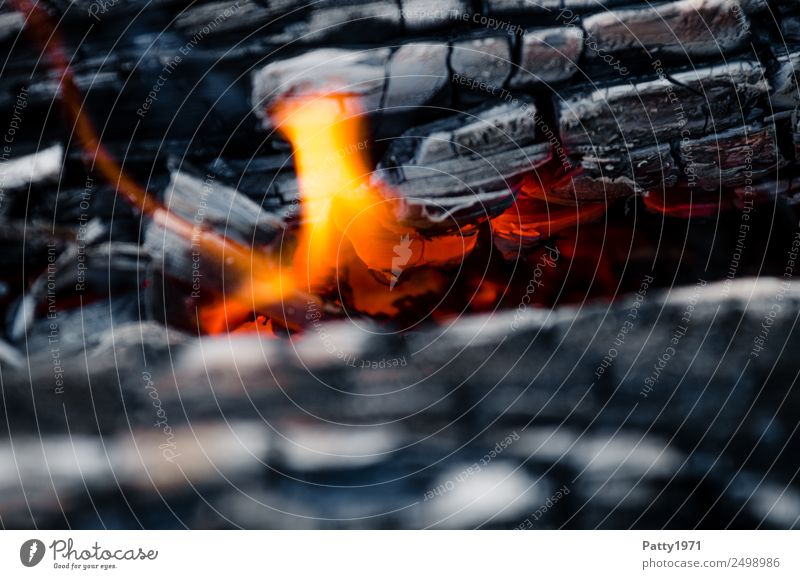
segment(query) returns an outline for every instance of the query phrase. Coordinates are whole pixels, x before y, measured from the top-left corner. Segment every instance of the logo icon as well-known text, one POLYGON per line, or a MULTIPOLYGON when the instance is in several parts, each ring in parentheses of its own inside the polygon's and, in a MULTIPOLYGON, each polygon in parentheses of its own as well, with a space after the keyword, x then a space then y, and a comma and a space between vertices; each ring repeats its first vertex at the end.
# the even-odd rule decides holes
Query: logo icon
POLYGON ((45 546, 43 542, 37 539, 30 539, 23 543, 20 549, 20 559, 23 565, 27 567, 33 567, 40 563, 45 554, 45 546))
POLYGON ((408 263, 412 256, 413 252, 411 248, 411 241, 410 236, 407 234, 401 237, 400 243, 393 247, 394 255, 391 264, 391 269, 392 275, 390 281, 390 291, 393 290, 399 279, 399 278, 403 271, 403 267, 408 263))

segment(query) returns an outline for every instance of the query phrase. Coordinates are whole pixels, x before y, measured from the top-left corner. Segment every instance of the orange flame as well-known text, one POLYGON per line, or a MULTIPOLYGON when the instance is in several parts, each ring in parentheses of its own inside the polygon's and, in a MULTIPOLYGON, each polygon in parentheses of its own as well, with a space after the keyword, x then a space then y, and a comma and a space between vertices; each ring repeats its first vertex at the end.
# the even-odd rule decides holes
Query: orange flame
MULTIPOLYGON (((427 240, 414 229, 398 225, 394 216, 394 193, 386 186, 370 182, 370 169, 364 154, 368 140, 362 113, 333 94, 282 100, 271 112, 276 125, 293 147, 302 200, 304 218, 293 263, 293 278, 296 286, 312 293, 335 278, 348 278, 349 283, 361 277, 352 259, 357 259, 373 271, 381 272, 389 284, 388 291, 399 289, 391 297, 395 300, 403 295, 403 279, 410 277, 405 272, 416 266, 459 262, 474 248, 475 236, 449 235, 427 240)), ((373 284, 350 283, 357 301, 359 292, 379 293, 373 284)), ((407 289, 417 296, 422 291, 418 283, 407 289)))

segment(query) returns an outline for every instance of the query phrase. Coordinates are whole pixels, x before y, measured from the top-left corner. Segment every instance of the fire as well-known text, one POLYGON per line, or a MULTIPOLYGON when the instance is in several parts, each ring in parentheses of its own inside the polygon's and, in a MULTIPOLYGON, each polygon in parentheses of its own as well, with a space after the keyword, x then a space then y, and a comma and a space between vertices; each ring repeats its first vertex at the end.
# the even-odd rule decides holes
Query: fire
POLYGON ((363 115, 334 94, 284 100, 270 111, 276 126, 292 145, 301 196, 302 220, 294 243, 285 244, 292 255, 265 261, 264 256, 253 255, 250 278, 220 303, 205 307, 201 312, 202 326, 211 333, 223 331, 256 312, 275 307, 300 292, 312 296, 338 289, 338 301, 360 313, 393 316, 399 314, 398 301, 440 291, 445 287, 445 277, 434 271, 419 272, 418 267, 461 262, 474 247, 477 236, 447 235, 428 240, 411 228, 397 224, 394 215, 395 196, 387 186, 372 184, 371 171, 365 152, 368 139, 363 115))
MULTIPOLYGON (((368 140, 363 114, 334 94, 282 100, 271 112, 276 125, 293 146, 304 216, 292 265, 294 284, 310 293, 316 293, 334 280, 354 282, 363 275, 358 266, 362 264, 385 277, 387 292, 398 290, 393 296, 396 301, 403 295, 404 283, 412 268, 460 262, 474 247, 475 236, 449 235, 427 240, 414 229, 397 224, 394 215, 394 203, 397 198, 387 186, 372 184, 370 166, 364 153, 368 140)), ((365 298, 360 293, 382 291, 362 282, 349 284, 356 300, 365 298)), ((415 295, 424 289, 414 283, 408 289, 415 295)), ((439 283, 431 283, 430 290, 435 290, 439 283)))
MULTIPOLYGON (((341 305, 372 316, 400 316, 408 301, 432 296, 433 310, 422 315, 440 319, 450 310, 437 310, 448 290, 463 282, 442 272, 438 266, 461 264, 477 245, 478 228, 430 238, 396 222, 395 213, 396 196, 387 185, 373 183, 366 153, 369 148, 363 113, 352 105, 353 100, 332 94, 287 98, 270 111, 276 125, 293 147, 300 188, 303 219, 293 243, 282 245, 282 253, 263 253, 208 229, 197 232, 193 224, 172 213, 125 171, 101 142, 100 136, 83 106, 83 100, 75 82, 64 45, 48 13, 33 0, 12 0, 12 5, 27 17, 28 28, 47 56, 48 64, 60 80, 62 104, 90 167, 101 174, 135 208, 161 226, 198 245, 203 256, 219 265, 229 290, 216 304, 198 304, 202 330, 213 333, 240 328, 274 336, 274 326, 300 327, 290 320, 299 303, 309 304, 336 288, 341 305)), ((492 222, 492 229, 512 244, 523 245, 603 214, 605 205, 569 208, 550 213, 545 192, 536 190, 528 179, 515 206, 492 222)), ((505 294, 501 284, 487 280, 472 297, 487 307, 505 294)), ((456 303, 462 292, 455 288, 456 303)))

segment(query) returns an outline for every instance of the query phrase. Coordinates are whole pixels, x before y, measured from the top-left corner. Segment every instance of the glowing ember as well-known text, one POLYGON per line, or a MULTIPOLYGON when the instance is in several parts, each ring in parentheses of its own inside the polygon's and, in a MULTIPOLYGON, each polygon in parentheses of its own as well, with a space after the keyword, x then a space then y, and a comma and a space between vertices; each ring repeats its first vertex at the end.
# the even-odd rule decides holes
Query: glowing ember
POLYGON ((600 218, 607 210, 606 203, 592 203, 581 205, 570 201, 548 196, 545 187, 537 180, 530 176, 524 179, 521 185, 521 190, 514 205, 491 222, 495 237, 495 243, 507 259, 511 259, 518 253, 528 250, 544 239, 550 238, 559 232, 585 222, 600 218))

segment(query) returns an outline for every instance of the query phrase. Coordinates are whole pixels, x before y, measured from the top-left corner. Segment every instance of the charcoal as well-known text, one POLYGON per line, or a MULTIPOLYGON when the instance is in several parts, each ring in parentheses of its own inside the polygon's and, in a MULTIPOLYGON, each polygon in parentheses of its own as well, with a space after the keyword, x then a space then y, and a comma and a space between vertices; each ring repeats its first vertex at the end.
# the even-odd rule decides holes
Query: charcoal
POLYGON ((228 1, 197 5, 186 10, 178 16, 176 26, 188 36, 204 35, 215 36, 242 31, 256 31, 261 40, 273 44, 320 42, 327 39, 348 38, 357 33, 365 40, 379 38, 389 32, 401 33, 403 21, 398 3, 385 0, 334 2, 330 0, 324 0, 311 4, 290 0, 282 0, 268 4, 251 1, 228 1))
POLYGON ((5 6, 0 7, 0 42, 5 42, 11 40, 17 36, 22 29, 24 24, 24 16, 4 5, 5 6))
POLYGON ((414 129, 393 142, 374 177, 390 184, 402 202, 398 209, 398 220, 422 229, 452 228, 453 224, 468 223, 500 213, 513 202, 514 192, 507 180, 522 175, 547 159, 549 148, 547 144, 537 143, 536 108, 532 102, 524 100, 515 103, 488 105, 467 115, 453 117, 414 129))
POLYGON ((597 52, 618 53, 633 50, 644 50, 654 58, 671 55, 706 56, 725 54, 736 49, 744 42, 748 26, 737 0, 681 0, 657 5, 603 12, 587 17, 583 23, 587 37, 597 52))
POLYGON ((800 17, 797 16, 782 18, 781 27, 782 35, 786 41, 795 44, 800 43, 800 17))
POLYGON ((271 23, 283 16, 284 11, 297 7, 295 2, 291 0, 285 0, 274 3, 268 7, 260 2, 249 0, 224 0, 206 3, 199 3, 184 10, 176 19, 176 27, 188 36, 200 35, 205 27, 209 31, 205 34, 217 35, 229 32, 262 27, 271 23), (215 23, 212 28, 210 23, 215 23))
POLYGON ((216 158, 208 167, 210 172, 219 176, 220 180, 249 198, 280 219, 289 220, 296 218, 300 207, 299 186, 294 171, 293 160, 290 155, 277 155, 250 159, 229 159, 216 158))
POLYGON ((562 139, 567 146, 584 145, 604 146, 616 143, 631 147, 651 146, 687 135, 697 138, 707 133, 744 125, 750 117, 760 113, 755 100, 767 94, 768 85, 763 76, 763 68, 755 61, 732 61, 727 64, 674 74, 671 79, 665 78, 631 85, 623 84, 586 92, 563 91, 559 96, 559 114, 562 139))
POLYGON ((792 117, 792 138, 794 145, 795 155, 794 159, 800 159, 800 105, 795 110, 792 117))
POLYGON ((122 487, 135 494, 137 490, 155 487, 165 494, 186 488, 187 484, 207 485, 218 480, 221 474, 229 480, 241 480, 254 469, 248 458, 264 453, 268 439, 265 429, 257 424, 232 423, 228 425, 194 425, 191 429, 184 427, 165 435, 160 428, 140 428, 126 434, 121 432, 102 441, 96 437, 58 435, 39 438, 19 437, 0 446, 0 455, 11 462, 14 454, 26 457, 18 475, 0 478, 0 510, 17 526, 28 526, 32 520, 58 513, 63 505, 79 503, 87 498, 87 488, 96 493, 109 493, 122 487), (28 500, 21 503, 14 499, 23 493, 28 500))
MULTIPOLYGON (((270 124, 269 109, 281 99, 346 88, 345 106, 367 109, 375 185, 398 198, 397 217, 427 238, 465 227, 479 241, 462 268, 471 277, 496 239, 490 219, 512 206, 526 177, 541 178, 552 201, 596 209, 618 197, 692 192, 740 206, 755 197, 767 207, 698 222, 639 213, 640 199, 612 205, 604 223, 586 224, 601 253, 628 251, 628 257, 584 274, 586 245, 576 245, 569 268, 593 287, 669 255, 680 254, 662 292, 652 287, 620 344, 634 297, 615 290, 612 301, 559 297, 559 306, 508 310, 430 322, 398 335, 395 319, 324 321, 297 334, 261 317, 229 335, 197 338, 201 300, 191 297, 193 246, 138 214, 99 173, 58 110, 59 76, 7 3, 0 7, 0 39, 10 52, 0 85, 0 116, 8 127, 23 99, 22 127, 1 161, 0 305, 6 323, 0 345, 5 435, 1 440, 0 522, 11 528, 177 527, 224 528, 589 528, 798 527, 797 399, 793 350, 800 293, 781 277, 792 253, 800 194, 800 101, 797 81, 800 5, 796 0, 443 0, 201 1, 118 2, 99 15, 89 0, 52 0, 46 4, 58 23, 84 109, 99 131, 104 148, 173 213, 258 251, 269 251, 302 217, 291 149, 270 124), (654 257, 648 240, 616 248, 622 218, 660 240, 654 257), (741 224, 753 225, 740 270, 722 277, 737 255, 741 224), (160 75, 168 76, 147 114, 137 114, 160 75), (153 421, 167 415, 169 434, 153 421)), ((203 297, 220 298, 233 281, 230 270, 203 258, 203 297)), ((491 267, 526 274, 534 253, 491 267)), ((425 296, 394 303, 404 316, 428 307, 425 296)), ((308 302, 290 302, 291 315, 306 318, 308 302)), ((339 301, 325 305, 326 318, 341 315, 339 301)), ((559 248, 569 249, 572 233, 562 230, 559 248)))
POLYGON ((562 27, 537 30, 529 30, 524 33, 521 42, 521 55, 519 68, 515 68, 514 73, 509 83, 510 87, 516 89, 533 87, 539 84, 547 85, 565 81, 574 76, 578 70, 578 62, 583 51, 584 42, 583 33, 580 28, 570 27, 562 27))
POLYGON ((669 143, 655 147, 643 148, 630 151, 618 146, 578 148, 576 152, 585 150, 583 157, 573 157, 574 166, 580 170, 564 184, 555 184, 550 190, 554 196, 575 200, 608 200, 644 192, 653 189, 668 188, 677 185, 679 174, 669 143))
POLYGON ((388 63, 387 83, 383 100, 381 104, 390 115, 396 107, 415 107, 428 103, 445 88, 449 86, 449 77, 447 65, 449 47, 443 43, 409 43, 401 46, 392 55, 388 63))
POLYGON ((737 128, 696 140, 689 145, 680 147, 681 159, 685 179, 708 191, 717 191, 721 187, 740 187, 754 182, 765 181, 786 163, 778 150, 774 131, 772 127, 747 127, 743 130, 737 128))
MULTIPOLYGON (((262 210, 260 206, 234 189, 219 182, 214 174, 207 174, 203 179, 181 170, 174 170, 169 184, 164 194, 164 203, 170 210, 190 223, 196 235, 207 230, 213 230, 248 247, 267 247, 280 233, 284 227, 279 218, 262 210)), ((223 288, 220 264, 203 256, 195 244, 198 240, 185 238, 153 221, 147 221, 143 251, 151 257, 166 277, 181 281, 188 286, 200 285, 214 292, 221 292, 223 288)))
POLYGON ((434 4, 426 0, 399 0, 402 10, 402 14, 405 30, 410 33, 418 33, 448 27, 471 18, 472 14, 471 2, 467 0, 443 0, 434 4))
POLYGON ((379 109, 383 98, 387 62, 390 55, 390 49, 380 49, 365 51, 351 51, 336 49, 322 49, 307 52, 300 56, 271 63, 255 73, 253 79, 253 104, 266 129, 271 126, 267 112, 270 106, 283 97, 292 97, 341 90, 361 109, 371 111, 379 109))
POLYGON ((770 105, 776 110, 793 110, 796 106, 800 106, 800 88, 798 88, 797 72, 800 68, 800 52, 794 52, 789 54, 783 54, 778 57, 778 63, 776 68, 776 72, 771 81, 772 90, 770 92, 770 105))
POLYGON ((519 13, 533 12, 538 14, 561 8, 562 4, 562 0, 489 0, 486 2, 488 14, 493 15, 520 14, 519 13))
MULTIPOLYGON (((490 87, 503 87, 511 72, 512 66, 510 45, 507 37, 501 36, 491 36, 453 41, 450 59, 450 66, 456 79, 460 77, 477 80, 490 87)), ((454 88, 462 94, 462 98, 468 98, 469 90, 456 82, 454 88)), ((485 100, 485 94, 478 94, 474 100, 485 100)))
POLYGON ((61 172, 64 154, 64 148, 60 145, 54 145, 31 154, 7 159, 3 157, 0 161, 0 214, 7 214, 14 206, 22 203, 22 199, 27 196, 31 187, 51 186, 58 181, 61 172))

